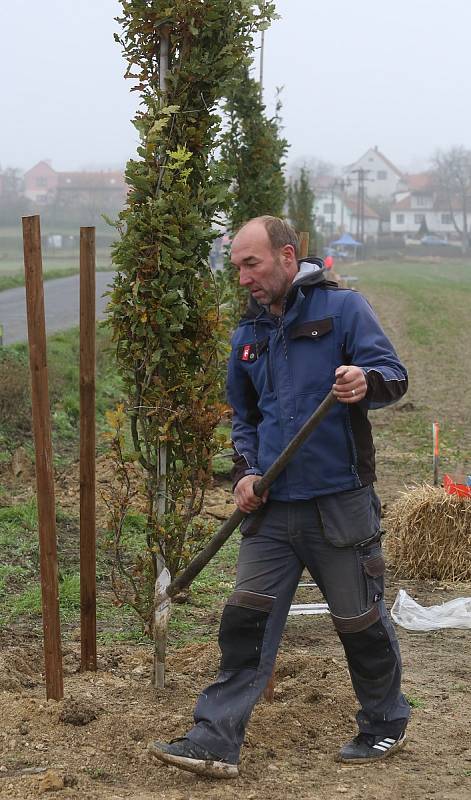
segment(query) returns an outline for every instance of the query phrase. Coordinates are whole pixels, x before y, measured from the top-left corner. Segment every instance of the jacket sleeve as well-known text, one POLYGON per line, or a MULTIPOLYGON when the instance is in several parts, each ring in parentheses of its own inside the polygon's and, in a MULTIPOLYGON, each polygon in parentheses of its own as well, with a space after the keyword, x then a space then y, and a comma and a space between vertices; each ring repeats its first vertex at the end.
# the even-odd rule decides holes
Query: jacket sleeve
POLYGON ((228 401, 233 410, 232 423, 233 469, 232 468, 233 489, 241 478, 247 475, 262 475, 261 471, 257 464, 258 440, 257 426, 261 419, 261 415, 258 406, 258 395, 246 371, 239 362, 237 355, 237 347, 233 347, 229 362, 227 382, 227 393, 228 401))
POLYGON ((351 292, 346 299, 342 316, 344 331, 344 347, 346 362, 362 368, 365 373, 368 386, 366 400, 369 407, 373 409, 382 407, 397 401, 407 392, 408 378, 407 370, 401 362, 392 344, 384 332, 373 310, 366 299, 358 292, 351 292))

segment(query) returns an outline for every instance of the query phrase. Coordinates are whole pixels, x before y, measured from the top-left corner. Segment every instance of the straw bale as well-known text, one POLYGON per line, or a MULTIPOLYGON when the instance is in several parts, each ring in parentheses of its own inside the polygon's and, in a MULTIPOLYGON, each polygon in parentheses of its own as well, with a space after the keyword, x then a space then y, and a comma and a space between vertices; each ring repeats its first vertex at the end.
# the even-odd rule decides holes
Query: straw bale
POLYGON ((417 579, 431 579, 451 581, 471 581, 471 499, 448 494, 442 489, 425 484, 404 493, 391 507, 387 516, 387 526, 386 551, 396 573, 408 578, 417 579))

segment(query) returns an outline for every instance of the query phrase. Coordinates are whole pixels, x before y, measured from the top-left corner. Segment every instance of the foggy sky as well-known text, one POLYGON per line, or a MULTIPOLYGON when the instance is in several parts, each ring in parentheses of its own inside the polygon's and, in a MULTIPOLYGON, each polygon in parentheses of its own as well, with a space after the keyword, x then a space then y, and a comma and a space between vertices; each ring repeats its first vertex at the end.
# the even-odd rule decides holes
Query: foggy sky
MULTIPOLYGON (((435 149, 460 144, 471 146, 470 62, 471 0, 356 0, 276 0, 281 17, 265 35, 264 97, 270 110, 276 87, 282 86, 284 134, 291 145, 288 160, 318 158, 342 165, 358 159, 368 147, 375 145, 401 168, 421 168, 435 149)), ((125 65, 112 33, 119 29, 113 19, 121 10, 116 0, 0 0, 1 45, 0 50, 1 98, 0 165, 27 168, 48 157, 58 170, 122 166, 135 150, 138 136, 129 121, 136 109, 136 95, 130 93, 131 82, 122 79, 125 65)))

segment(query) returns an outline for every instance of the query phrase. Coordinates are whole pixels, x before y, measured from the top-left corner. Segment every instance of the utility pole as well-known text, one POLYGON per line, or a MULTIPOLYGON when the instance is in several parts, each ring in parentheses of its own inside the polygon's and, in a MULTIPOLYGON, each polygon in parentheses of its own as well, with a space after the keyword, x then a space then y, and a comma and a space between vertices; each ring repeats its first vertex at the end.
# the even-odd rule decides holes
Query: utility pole
POLYGON ((331 187, 331 206, 330 210, 331 214, 330 234, 333 239, 334 233, 334 211, 335 207, 334 198, 334 191, 337 184, 337 183, 338 182, 334 181, 331 187))
POLYGON ((369 171, 363 168, 358 168, 358 169, 351 171, 357 175, 358 187, 357 191, 356 218, 356 236, 357 240, 364 244, 365 224, 365 183, 368 179, 366 176, 369 171))
POLYGON ((346 187, 350 186, 350 180, 341 178, 333 181, 331 188, 331 236, 334 232, 334 213, 336 217, 336 212, 334 196, 335 189, 338 187, 340 191, 339 200, 340 200, 341 216, 341 233, 343 233, 344 223, 344 194, 346 187))

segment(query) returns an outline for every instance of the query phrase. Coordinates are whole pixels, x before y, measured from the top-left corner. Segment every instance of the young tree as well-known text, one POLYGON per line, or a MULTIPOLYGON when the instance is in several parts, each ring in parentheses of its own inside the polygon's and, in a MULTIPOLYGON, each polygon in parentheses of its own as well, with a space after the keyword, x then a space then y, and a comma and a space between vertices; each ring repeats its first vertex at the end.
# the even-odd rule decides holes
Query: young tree
POLYGON ((209 3, 196 0, 122 0, 121 37, 117 37, 129 65, 125 76, 135 79, 142 103, 133 123, 141 136, 136 158, 129 161, 125 172, 129 190, 127 204, 116 223, 121 236, 114 248, 113 259, 117 272, 111 295, 110 316, 118 363, 129 397, 127 406, 110 415, 116 480, 109 493, 115 553, 115 593, 138 612, 156 641, 154 681, 163 685, 166 628, 155 626, 154 593, 169 580, 204 543, 204 529, 198 517, 211 473, 211 458, 218 444, 214 429, 220 417, 219 322, 215 286, 209 266, 209 251, 214 235, 210 225, 227 192, 211 162, 221 122, 215 111, 228 79, 251 52, 253 33, 271 18, 273 3, 254 3, 247 0, 213 0, 209 3), (126 549, 126 522, 131 506, 144 511, 144 547, 134 559, 126 549), (126 447, 126 416, 130 422, 132 448, 126 447))
POLYGON ((313 190, 310 185, 309 172, 303 167, 300 171, 298 179, 292 179, 289 184, 288 189, 288 215, 291 223, 297 231, 305 231, 309 233, 310 251, 314 252, 316 248, 316 238, 314 209, 315 195, 313 190))
MULTIPOLYGON (((288 147, 286 139, 282 137, 280 115, 281 103, 278 96, 275 115, 270 118, 266 116, 266 110, 261 98, 260 84, 250 76, 248 67, 244 64, 235 75, 228 91, 224 110, 227 116, 227 128, 222 138, 221 153, 221 163, 231 183, 228 201, 227 224, 231 236, 249 219, 267 214, 275 216, 282 216, 286 198, 286 190, 284 174, 285 158, 288 147)), ((237 320, 247 301, 247 293, 239 287, 235 272, 226 259, 224 274, 227 293, 226 298, 230 303, 232 321, 237 320)))
POLYGON ((433 160, 439 184, 445 195, 452 221, 456 231, 461 237, 463 254, 467 252, 470 242, 470 235, 468 221, 468 214, 471 210, 471 151, 462 146, 458 146, 446 151, 438 151, 433 160))
POLYGON ((222 138, 221 157, 231 181, 229 220, 229 226, 231 233, 238 230, 248 219, 266 214, 282 216, 286 196, 286 191, 284 174, 285 158, 288 147, 286 139, 281 136, 281 124, 280 115, 281 103, 278 98, 275 117, 267 118, 265 107, 261 99, 260 84, 250 76, 248 68, 244 66, 231 84, 227 97, 225 108, 228 119, 228 128, 222 138))

